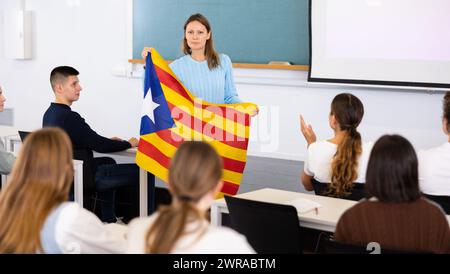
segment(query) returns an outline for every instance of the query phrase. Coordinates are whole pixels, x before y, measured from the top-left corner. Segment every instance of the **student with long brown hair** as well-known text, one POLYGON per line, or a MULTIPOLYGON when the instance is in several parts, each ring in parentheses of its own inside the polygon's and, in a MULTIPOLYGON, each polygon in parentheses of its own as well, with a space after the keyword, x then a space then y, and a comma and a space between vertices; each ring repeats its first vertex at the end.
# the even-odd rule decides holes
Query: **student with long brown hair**
POLYGON ((117 253, 124 252, 126 244, 125 235, 126 230, 118 225, 105 225, 92 213, 72 202, 67 202, 73 179, 72 145, 66 133, 56 128, 47 128, 35 132, 29 135, 22 146, 12 172, 11 179, 0 194, 0 253, 117 253))
POLYGON ((308 144, 307 158, 304 165, 304 169, 301 176, 301 180, 306 190, 313 191, 312 179, 328 185, 327 190, 323 194, 340 198, 345 198, 349 195, 355 183, 364 183, 366 167, 370 152, 373 143, 363 143, 360 134, 357 129, 362 120, 364 113, 364 108, 362 102, 354 95, 347 93, 337 94, 331 104, 331 110, 329 116, 329 123, 334 132, 333 138, 323 141, 316 141, 316 136, 311 126, 306 124, 301 115, 301 130, 308 144))
POLYGON ((442 253, 450 253, 450 228, 442 209, 432 202, 422 197, 419 189, 418 172, 418 160, 414 149, 409 141, 399 135, 387 135, 380 138, 373 147, 367 169, 366 188, 371 199, 363 201, 349 209, 342 215, 336 227, 335 240, 350 244, 366 246, 370 242, 379 243, 382 249, 412 251, 442 253))
MULTIPOLYGON (((230 104, 239 103, 242 101, 238 96, 233 77, 231 60, 227 55, 218 53, 215 49, 214 44, 212 27, 207 18, 201 14, 196 13, 190 16, 184 25, 184 36, 182 46, 182 50, 185 55, 171 63, 170 67, 185 87, 197 97, 208 102, 218 104, 230 104)), ((142 56, 144 60, 152 48, 147 47, 142 50, 142 56)))
POLYGON ((441 204, 446 212, 450 215, 450 92, 448 92, 444 95, 443 104, 443 109, 442 126, 444 134, 447 135, 448 140, 440 146, 425 150, 419 152, 419 177, 420 187, 423 193, 427 195, 427 197, 441 204))
POLYGON ((209 225, 206 215, 216 195, 222 186, 222 162, 216 151, 208 143, 198 142, 184 142, 178 149, 171 163, 169 171, 169 189, 173 197, 171 205, 161 209, 150 217, 135 220, 130 223, 128 238, 128 253, 150 253, 154 254, 169 253, 255 253, 244 237, 231 229, 223 227, 214 227, 209 225))

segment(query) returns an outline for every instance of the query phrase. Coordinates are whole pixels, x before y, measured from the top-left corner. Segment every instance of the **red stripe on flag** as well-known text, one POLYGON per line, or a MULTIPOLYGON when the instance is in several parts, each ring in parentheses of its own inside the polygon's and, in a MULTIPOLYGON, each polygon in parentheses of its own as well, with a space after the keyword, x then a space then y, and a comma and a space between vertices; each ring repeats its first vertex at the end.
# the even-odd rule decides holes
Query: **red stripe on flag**
MULTIPOLYGON (((175 133, 168 130, 164 130, 155 133, 164 141, 168 143, 177 148, 183 143, 182 137, 175 133)), ((244 171, 246 164, 246 162, 235 160, 222 156, 223 163, 224 169, 242 174, 244 171)), ((144 153, 147 155, 149 155, 147 152, 153 151, 145 148, 150 146, 154 149, 158 149, 144 140, 141 139, 142 145, 142 151, 141 150, 141 144, 140 142, 139 150, 144 153)), ((162 159, 167 158, 165 155, 162 159)), ((161 153, 159 149, 157 153, 161 153)))
MULTIPOLYGON (((200 108, 206 109, 222 117, 227 117, 228 119, 235 120, 234 117, 238 117, 236 122, 243 125, 248 126, 250 125, 250 116, 245 114, 230 107, 214 106, 202 104, 200 108)), ((176 78, 171 75, 157 66, 155 65, 156 72, 161 83, 162 83, 176 92, 182 96, 189 101, 193 103, 192 99, 191 99, 186 91, 176 78)), ((199 106, 196 104, 198 108, 199 106)))
MULTIPOLYGON (((177 148, 183 143, 183 141, 179 141, 177 140, 182 140, 183 138, 177 134, 168 130, 163 130, 165 131, 161 131, 157 132, 158 136, 163 140, 177 148)), ((223 164, 225 169, 242 174, 244 171, 246 163, 241 161, 235 160, 225 157, 222 156, 223 164)))
MULTIPOLYGON (((207 123, 199 119, 192 116, 181 109, 177 108, 177 114, 182 114, 182 118, 176 117, 172 117, 176 120, 188 127, 194 130, 203 135, 210 137, 227 145, 240 149, 246 150, 248 146, 248 138, 243 138, 230 133, 224 130, 207 123), (207 125, 207 129, 205 129, 207 125)), ((169 108, 176 108, 175 106, 168 102, 169 108)))
POLYGON ((184 139, 182 137, 168 129, 166 130, 164 130, 156 132, 157 135, 163 140, 168 143, 177 148, 184 142, 184 139))
POLYGON ((164 167, 168 169, 170 165, 170 158, 163 154, 160 150, 150 143, 142 139, 140 139, 138 150, 142 153, 153 159, 163 166, 164 167))
POLYGON ((239 161, 231 159, 224 157, 222 157, 224 168, 224 169, 242 174, 244 171, 246 163, 244 162, 239 161))
POLYGON ((233 196, 237 194, 239 189, 239 185, 234 184, 229 182, 224 181, 224 184, 222 188, 221 192, 229 195, 233 195, 233 196))
POLYGON ((175 91, 186 99, 192 102, 192 99, 191 99, 186 91, 177 79, 162 69, 155 65, 155 68, 159 81, 170 88, 175 91))

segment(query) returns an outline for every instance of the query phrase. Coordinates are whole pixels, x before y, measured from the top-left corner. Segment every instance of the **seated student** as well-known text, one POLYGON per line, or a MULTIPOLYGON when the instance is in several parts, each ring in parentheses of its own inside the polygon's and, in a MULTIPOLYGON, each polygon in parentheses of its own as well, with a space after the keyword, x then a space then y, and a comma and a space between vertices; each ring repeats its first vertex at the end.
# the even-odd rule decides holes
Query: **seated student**
MULTIPOLYGON (((11 172, 13 164, 15 159, 14 155, 5 151, 5 147, 2 141, 0 139, 0 174, 8 175, 11 172)), ((2 88, 0 86, 0 112, 3 112, 4 108, 4 104, 6 100, 6 99, 3 94, 2 88)))
POLYGON ((62 130, 55 128, 46 128, 30 134, 24 142, 12 172, 11 180, 0 195, 0 253, 119 253, 123 253, 126 246, 125 234, 127 228, 115 224, 105 225, 93 214, 73 202, 67 202, 68 197, 73 178, 72 146, 69 138, 62 130))
POLYGON ((441 253, 450 252, 450 231, 449 224, 441 208, 420 195, 418 179, 418 161, 414 149, 407 139, 397 135, 388 135, 380 138, 374 145, 367 168, 366 187, 368 194, 373 198, 361 202, 344 212, 337 225, 334 237, 336 241, 357 245, 365 246, 371 242, 379 243, 382 249, 441 253))
MULTIPOLYGON (((116 138, 106 138, 96 133, 85 121, 79 114, 71 109, 71 105, 79 99, 81 90, 78 77, 79 73, 75 68, 63 66, 53 69, 50 76, 50 81, 55 97, 55 102, 50 105, 43 117, 43 127, 58 127, 64 130, 70 138, 75 150, 82 149, 93 150, 102 153, 122 151, 137 146, 139 141, 136 138, 132 138, 127 141, 116 138)), ((96 183, 96 189, 99 193, 100 198, 103 202, 101 206, 101 215, 102 221, 110 223, 117 221, 115 210, 115 191, 118 187, 131 186, 137 187, 139 182, 139 168, 134 164, 116 164, 113 158, 101 157, 94 159, 96 183), (101 184, 97 182, 105 182, 101 184)))
POLYGON ((210 226, 206 215, 216 195, 222 186, 222 161, 216 152, 210 145, 200 142, 185 142, 180 146, 171 162, 169 173, 169 188, 173 197, 172 204, 159 210, 150 217, 133 220, 130 224, 128 236, 128 253, 152 253, 156 254, 167 253, 255 253, 249 245, 245 237, 228 228, 210 226))
POLYGON ((425 194, 435 196, 448 196, 450 201, 450 92, 447 92, 444 97, 443 106, 443 128, 444 132, 448 137, 448 141, 442 145, 431 149, 419 152, 419 180, 421 191, 425 194))
POLYGON ((341 198, 345 198, 349 196, 354 183, 365 183, 365 173, 368 159, 373 143, 362 143, 361 136, 357 129, 364 115, 364 108, 362 103, 356 96, 346 93, 336 95, 331 104, 331 109, 329 117, 329 123, 334 132, 334 137, 328 140, 320 141, 316 141, 316 136, 311 126, 306 124, 301 115, 301 130, 308 144, 308 149, 307 156, 301 178, 302 183, 307 191, 313 191, 312 178, 321 183, 326 183, 328 186, 324 193, 315 193, 318 194, 341 198))

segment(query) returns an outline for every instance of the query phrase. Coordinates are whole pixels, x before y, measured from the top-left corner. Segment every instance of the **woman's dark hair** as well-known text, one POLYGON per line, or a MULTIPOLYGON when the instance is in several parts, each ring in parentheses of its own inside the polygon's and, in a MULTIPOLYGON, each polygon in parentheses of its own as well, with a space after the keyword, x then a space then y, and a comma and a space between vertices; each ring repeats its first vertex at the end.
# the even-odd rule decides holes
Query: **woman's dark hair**
POLYGON ((384 135, 375 144, 371 152, 366 175, 366 189, 369 196, 375 196, 380 202, 397 203, 412 202, 421 197, 418 179, 418 161, 416 153, 413 147, 409 141, 403 137, 398 135, 384 135))
POLYGON ((191 50, 187 42, 186 35, 186 30, 189 23, 196 21, 202 24, 206 28, 208 33, 210 33, 210 39, 206 43, 205 49, 205 53, 209 69, 212 70, 220 66, 220 59, 219 55, 216 51, 214 45, 213 35, 211 26, 207 18, 201 14, 197 13, 190 16, 185 23, 184 28, 184 37, 183 41, 182 48, 184 54, 191 54, 191 50))
POLYGON ((444 95, 443 106, 443 116, 445 119, 447 123, 447 132, 450 133, 450 92, 446 92, 445 97, 444 95))
POLYGON ((345 197, 349 192, 353 185, 353 183, 358 177, 358 159, 362 152, 362 143, 361 136, 357 129, 364 115, 364 108, 362 102, 354 95, 347 93, 343 93, 336 96, 332 101, 330 114, 334 116, 341 130, 346 132, 346 138, 337 146, 337 151, 333 159, 331 181, 328 192, 327 194, 336 197, 345 197))

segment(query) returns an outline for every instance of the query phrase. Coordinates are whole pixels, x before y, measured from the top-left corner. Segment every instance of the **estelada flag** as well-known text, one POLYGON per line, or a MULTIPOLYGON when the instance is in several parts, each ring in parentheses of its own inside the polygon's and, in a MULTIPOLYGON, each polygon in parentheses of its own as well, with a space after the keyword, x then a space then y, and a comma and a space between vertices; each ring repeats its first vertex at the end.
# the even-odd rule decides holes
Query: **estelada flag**
POLYGON ((204 141, 213 146, 222 158, 224 166, 223 175, 224 185, 219 196, 237 194, 246 164, 250 129, 250 114, 255 111, 256 105, 250 103, 232 104, 211 104, 194 97, 177 78, 165 61, 153 48, 146 61, 144 92, 144 99, 141 123, 141 136, 136 157, 136 163, 142 168, 167 182, 170 161, 179 146, 185 141, 189 140, 204 141))

